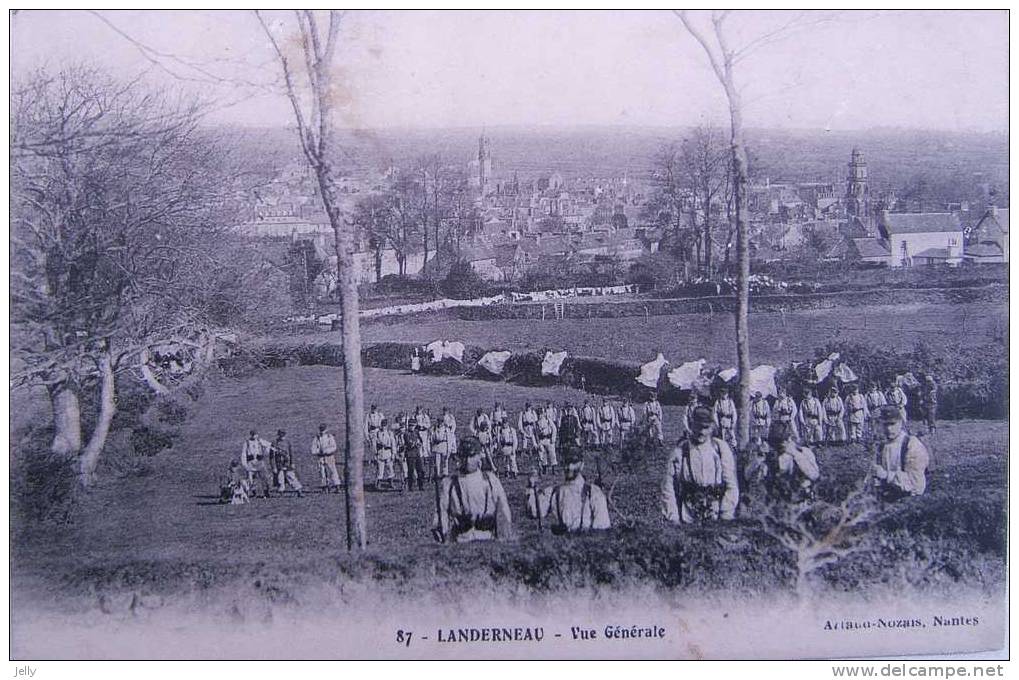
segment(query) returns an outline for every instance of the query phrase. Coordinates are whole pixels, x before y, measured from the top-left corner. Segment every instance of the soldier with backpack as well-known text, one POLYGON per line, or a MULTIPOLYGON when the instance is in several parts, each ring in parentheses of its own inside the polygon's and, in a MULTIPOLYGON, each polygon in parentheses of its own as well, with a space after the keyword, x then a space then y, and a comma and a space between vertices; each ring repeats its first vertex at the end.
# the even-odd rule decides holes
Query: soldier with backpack
POLYGON ((336 465, 335 454, 337 450, 337 444, 333 435, 328 432, 327 424, 322 423, 318 429, 318 433, 311 443, 311 453, 317 458, 322 486, 325 491, 334 491, 338 493, 341 482, 336 465))
POLYGON ((859 393, 859 389, 858 384, 854 383, 849 386, 849 394, 845 400, 845 408, 847 413, 848 431, 848 442, 853 443, 859 442, 863 440, 864 427, 869 417, 866 398, 859 393))
POLYGON ((437 482, 436 514, 433 524, 433 534, 438 541, 446 543, 458 543, 491 540, 507 540, 513 538, 512 519, 509 503, 504 489, 496 474, 482 470, 482 450, 477 438, 469 437, 460 442, 458 448, 460 465, 458 473, 437 482))
POLYGON ((240 462, 247 474, 250 490, 257 496, 259 489, 255 486, 261 487, 263 498, 268 498, 273 484, 270 478, 268 466, 270 457, 271 443, 260 437, 255 430, 250 430, 249 438, 244 441, 241 454, 240 462))
POLYGON ((503 471, 516 479, 519 473, 517 458, 518 439, 516 429, 512 427, 509 423, 505 423, 496 426, 496 439, 500 456, 500 461, 503 471))
POLYGON ((823 419, 824 411, 822 403, 814 394, 813 388, 807 386, 804 390, 804 396, 799 409, 801 432, 804 443, 809 444, 821 443, 824 439, 823 419))
POLYGON ((546 518, 553 533, 572 533, 610 528, 611 524, 605 495, 600 487, 587 481, 583 475, 584 460, 582 451, 579 447, 569 446, 562 452, 565 482, 536 492, 538 480, 537 475, 532 475, 527 497, 528 516, 546 518))
POLYGON ((715 422, 712 408, 697 406, 691 411, 691 434, 670 453, 661 487, 661 506, 664 517, 672 523, 691 523, 717 519, 733 520, 739 500, 736 463, 732 450, 725 441, 713 436, 715 422))
POLYGON ((825 441, 832 444, 840 444, 846 441, 846 429, 844 421, 845 405, 836 388, 833 384, 822 404, 824 409, 824 427, 825 441))
POLYGON ((820 471, 813 451, 796 443, 790 426, 786 423, 775 422, 769 430, 767 451, 764 457, 760 478, 769 497, 786 503, 804 503, 814 499, 814 483, 820 478, 820 471))
POLYGON ((543 409, 540 414, 535 428, 538 446, 538 457, 542 473, 543 474, 551 468, 553 471, 558 465, 556 448, 557 432, 556 427, 546 412, 543 409))
POLYGON ((581 434, 580 418, 576 408, 571 403, 567 402, 562 410, 558 424, 558 441, 560 446, 579 446, 581 434))
POLYGON ((274 468, 276 476, 277 487, 281 494, 286 491, 286 486, 288 482, 296 492, 297 497, 303 497, 303 487, 296 475, 293 456, 292 445, 286 438, 286 433, 283 429, 277 431, 277 439, 273 442, 271 450, 274 468))
POLYGON ((926 474, 929 463, 929 452, 921 440, 905 431, 900 409, 892 403, 881 407, 879 419, 881 425, 875 458, 872 468, 879 497, 887 501, 895 501, 905 497, 924 495, 926 488, 926 474))

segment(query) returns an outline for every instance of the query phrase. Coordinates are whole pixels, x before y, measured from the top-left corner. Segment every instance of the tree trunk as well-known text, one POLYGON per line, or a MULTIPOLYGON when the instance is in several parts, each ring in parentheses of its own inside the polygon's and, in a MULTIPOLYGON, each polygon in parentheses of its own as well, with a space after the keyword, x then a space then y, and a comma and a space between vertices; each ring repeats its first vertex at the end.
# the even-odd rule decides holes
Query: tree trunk
POLYGON ((140 357, 140 370, 146 384, 158 395, 164 395, 169 394, 170 390, 163 385, 156 377, 148 366, 149 352, 148 347, 142 350, 140 357))
POLYGON ((337 287, 341 310, 341 331, 342 339, 345 418, 345 496, 348 550, 352 550, 355 546, 363 550, 367 544, 364 478, 364 445, 362 433, 362 422, 364 406, 358 291, 354 267, 355 244, 352 232, 344 222, 341 212, 341 202, 335 191, 332 179, 332 169, 328 162, 321 162, 317 169, 319 184, 334 234, 338 276, 337 287))
POLYGON ((748 319, 749 305, 749 243, 747 217, 746 184, 748 172, 748 160, 743 137, 742 116, 740 99, 730 75, 725 87, 730 106, 732 162, 736 236, 737 279, 736 339, 739 376, 738 399, 738 445, 745 449, 749 440, 750 394, 750 361, 748 319))
POLYGON ((89 487, 94 481, 97 464, 109 433, 111 424, 117 410, 115 384, 112 356, 109 348, 105 348, 100 357, 99 365, 101 386, 100 391, 100 408, 96 424, 88 443, 79 460, 79 481, 82 487, 89 487))
POLYGON ((707 187, 704 187, 704 199, 703 208, 704 212, 703 223, 703 228, 705 248, 705 269, 708 277, 712 276, 712 255, 713 245, 711 235, 711 231, 710 198, 707 187))
POLYGON ((49 396, 53 412, 54 432, 54 437, 50 448, 53 453, 61 456, 72 457, 77 456, 82 446, 80 403, 79 397, 76 387, 67 380, 48 387, 49 396))

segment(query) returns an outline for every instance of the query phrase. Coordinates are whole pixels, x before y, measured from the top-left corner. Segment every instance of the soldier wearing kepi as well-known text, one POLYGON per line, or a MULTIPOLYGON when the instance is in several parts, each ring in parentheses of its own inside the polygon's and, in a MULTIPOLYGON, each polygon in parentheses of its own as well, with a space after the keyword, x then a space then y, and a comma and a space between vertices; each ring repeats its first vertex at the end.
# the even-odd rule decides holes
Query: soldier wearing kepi
POLYGON ((524 409, 518 417, 518 428, 522 437, 522 445, 525 451, 535 451, 538 445, 535 431, 535 427, 538 420, 538 415, 529 402, 527 402, 524 409))
POLYGON ((565 482, 536 492, 538 477, 532 475, 527 497, 528 516, 548 518, 552 533, 572 533, 610 528, 610 521, 605 494, 599 486, 587 482, 583 475, 584 463, 582 449, 570 445, 562 453, 563 458, 565 482))
POLYGON ((619 417, 620 446, 625 447, 629 439, 632 435, 632 431, 636 420, 636 413, 629 398, 626 398, 623 405, 620 410, 619 417))
POLYGON ((543 409, 536 424, 536 433, 538 441, 538 455, 542 473, 543 474, 551 468, 554 472, 558 465, 556 450, 557 431, 555 425, 548 416, 548 415, 543 409))
POLYGON ((887 404, 897 407, 900 412, 901 421, 903 427, 908 429, 908 419, 906 409, 908 401, 906 394, 895 380, 891 380, 887 394, 887 404))
POLYGON ((492 412, 492 420, 495 427, 509 423, 507 411, 502 406, 500 402, 496 401, 492 412))
POLYGON ((602 398, 601 404, 598 410, 598 420, 599 434, 601 443, 610 446, 614 444, 615 438, 615 431, 619 425, 618 417, 615 408, 606 399, 602 398))
POLYGON ((379 429, 376 433, 376 459, 377 467, 376 488, 380 489, 384 486, 391 489, 395 475, 394 469, 398 443, 389 425, 388 419, 383 418, 379 429))
POLYGON ((369 445, 369 450, 375 450, 376 436, 382 426, 382 421, 385 416, 377 407, 377 405, 371 404, 369 412, 365 415, 364 434, 365 440, 369 445))
POLYGON ((773 410, 773 418, 774 422, 783 422, 788 423, 791 427, 794 436, 798 441, 800 436, 797 424, 797 420, 798 410, 794 399, 789 395, 784 387, 778 387, 778 397, 773 410))
POLYGON ((880 429, 880 424, 879 415, 881 407, 886 405, 887 401, 884 394, 880 389, 877 381, 870 383, 869 388, 865 396, 867 408, 869 415, 869 424, 871 436, 876 439, 879 435, 880 429))
POLYGON ((441 422, 446 425, 455 437, 457 426, 455 416, 449 411, 448 407, 443 407, 442 411, 441 422))
POLYGON ((866 398, 859 393, 858 384, 854 383, 849 385, 849 394, 846 398, 845 403, 845 407, 847 412, 848 430, 848 439, 850 443, 856 443, 863 440, 864 427, 869 417, 866 398))
POLYGON ((242 447, 240 462, 247 474, 250 488, 256 496, 260 486, 263 498, 268 498, 273 484, 270 478, 268 468, 271 447, 271 443, 260 437, 255 430, 251 430, 242 447))
POLYGON ((835 386, 832 386, 827 396, 823 402, 824 414, 824 420, 825 440, 830 443, 844 443, 846 439, 846 430, 844 421, 845 405, 835 386))
POLYGON ((516 478, 519 473, 517 458, 518 439, 516 429, 507 423, 497 426, 496 435, 500 453, 502 467, 504 472, 516 478))
POLYGON ((659 445, 664 445, 663 422, 663 412, 656 393, 652 393, 649 399, 644 406, 644 417, 647 423, 651 438, 657 441, 659 445))
POLYGON ((431 450, 434 455, 434 468, 436 477, 442 477, 450 475, 450 460, 456 449, 456 439, 444 423, 439 423, 436 427, 434 434, 431 435, 431 450))
POLYGON ((582 432, 582 443, 587 446, 598 445, 599 441, 598 426, 598 415, 597 410, 592 405, 586 399, 580 412, 580 417, 582 432))
POLYGON ((767 401, 763 396, 761 392, 758 391, 753 393, 750 411, 751 421, 750 434, 751 438, 755 438, 764 439, 769 431, 771 423, 771 409, 767 401))
POLYGON ((795 503, 809 502, 814 499, 814 483, 820 478, 820 471, 813 451, 796 443, 789 425, 785 423, 774 423, 769 432, 768 438, 769 452, 766 457, 763 473, 763 483, 770 497, 784 502, 795 503))
POLYGON ((481 469, 482 455, 480 446, 476 439, 469 437, 459 443, 460 468, 458 474, 445 478, 441 482, 438 493, 436 518, 433 523, 433 535, 442 542, 459 543, 483 540, 507 540, 513 537, 511 512, 506 494, 497 476, 481 469))
POLYGON ((286 439, 286 433, 283 429, 277 431, 277 439, 272 443, 273 466, 276 472, 277 486, 281 494, 286 491, 287 482, 295 490, 298 497, 303 497, 303 487, 296 475, 292 447, 290 441, 286 439))
POLYGON ((328 432, 327 424, 322 423, 318 429, 318 433, 311 443, 311 453, 317 458, 323 490, 339 492, 340 478, 336 465, 335 454, 337 450, 337 444, 332 434, 328 432))
POLYGON ((719 390, 719 397, 714 406, 714 415, 720 431, 721 438, 733 448, 736 448, 736 440, 737 410, 735 404, 729 395, 729 390, 727 386, 723 385, 719 390))
POLYGON ((421 440, 417 433, 405 428, 402 432, 405 467, 405 477, 407 481, 407 489, 412 491, 416 481, 418 490, 424 490, 425 476, 425 467, 421 449, 421 440))
POLYGON ((917 437, 909 435, 904 429, 900 410, 895 405, 889 404, 880 408, 879 419, 881 430, 874 463, 872 467, 879 496, 888 501, 894 501, 905 497, 923 495, 926 489, 926 473, 929 462, 929 454, 925 446, 917 437))
POLYGON ((824 409, 821 401, 814 396, 813 388, 807 386, 804 391, 804 397, 800 406, 799 413, 802 437, 805 444, 811 444, 823 442, 824 437, 823 424, 824 409))
POLYGON ((714 519, 733 520, 739 500, 736 464, 733 452, 725 441, 712 436, 715 425, 714 415, 710 407, 696 406, 691 413, 691 432, 689 438, 680 443, 670 454, 661 488, 661 505, 663 514, 668 521, 675 523, 690 523, 714 519))

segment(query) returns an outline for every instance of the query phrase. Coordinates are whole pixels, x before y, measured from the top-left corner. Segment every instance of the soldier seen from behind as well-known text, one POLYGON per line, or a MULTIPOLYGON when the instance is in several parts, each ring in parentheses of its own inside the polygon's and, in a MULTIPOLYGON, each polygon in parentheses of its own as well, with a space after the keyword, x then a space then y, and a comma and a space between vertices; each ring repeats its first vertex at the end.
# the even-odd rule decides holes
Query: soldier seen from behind
POLYGON ((298 497, 303 497, 303 487, 296 474, 291 442, 287 439, 285 430, 277 430, 277 436, 272 445, 272 454, 273 468, 275 472, 277 487, 281 494, 285 492, 289 483, 298 497))
POLYGON ((442 479, 439 485, 436 516, 433 523, 433 534, 438 541, 449 543, 457 543, 492 540, 507 540, 513 537, 512 519, 508 500, 504 489, 496 474, 481 470, 483 456, 480 443, 472 436, 460 441, 458 447, 459 468, 457 474, 442 479))
POLYGON ((584 461, 583 452, 579 447, 568 446, 562 452, 565 482, 537 491, 538 475, 532 475, 527 495, 527 505, 529 516, 546 518, 553 533, 571 533, 611 528, 605 494, 600 487, 587 481, 583 475, 584 461))

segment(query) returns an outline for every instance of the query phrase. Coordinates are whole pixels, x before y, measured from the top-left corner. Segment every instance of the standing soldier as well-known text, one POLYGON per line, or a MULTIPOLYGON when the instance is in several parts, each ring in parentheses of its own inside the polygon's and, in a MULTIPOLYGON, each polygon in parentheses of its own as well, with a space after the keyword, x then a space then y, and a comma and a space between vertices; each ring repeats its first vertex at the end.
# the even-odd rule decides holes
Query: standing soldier
POLYGON ((411 358, 411 372, 415 374, 419 373, 421 369, 421 361, 419 353, 418 348, 415 347, 412 353, 411 358))
POLYGON ((376 482, 376 490, 382 489, 383 483, 387 488, 392 489, 394 477, 394 463, 396 459, 397 443, 395 436, 390 428, 388 419, 383 418, 379 430, 375 433, 377 473, 376 482))
POLYGON ((527 495, 527 504, 529 517, 550 517, 550 527, 552 532, 557 534, 609 529, 610 521, 605 494, 599 486, 587 482, 582 474, 584 465, 583 454, 579 447, 569 446, 563 452, 565 482, 536 492, 538 480, 536 476, 532 476, 527 495))
POLYGON ((425 475, 425 467, 421 447, 421 440, 416 431, 404 428, 402 432, 403 447, 405 464, 405 476, 408 490, 413 490, 416 481, 419 491, 424 491, 425 475))
POLYGON ((778 398, 775 404, 773 412, 774 422, 784 422, 789 424, 792 430, 794 437, 798 440, 800 436, 797 424, 797 420, 798 410, 794 399, 789 395, 784 387, 778 387, 778 398))
POLYGON ((432 433, 432 425, 430 415, 427 411, 423 411, 418 405, 415 409, 414 419, 416 430, 421 441, 422 456, 428 457, 431 453, 432 433))
POLYGON ((675 523, 690 523, 712 519, 733 520, 739 499, 736 464, 734 455, 728 444, 723 440, 712 436, 715 425, 714 415, 711 409, 703 406, 697 406, 691 412, 691 436, 679 444, 670 454, 661 488, 661 502, 663 514, 668 521, 675 523))
POLYGON ((365 416, 364 434, 366 443, 368 443, 371 450, 375 450, 376 437, 382 425, 382 421, 385 417, 383 413, 377 409, 377 404, 371 404, 369 412, 365 416))
POLYGON ((938 386, 932 375, 926 375, 922 396, 922 402, 925 421, 928 432, 932 433, 936 432, 937 424, 938 386))
POLYGON ((272 444, 259 436, 256 430, 251 430, 243 445, 240 461, 247 474, 249 485, 256 496, 258 492, 255 482, 262 487, 262 496, 268 499, 272 485, 270 480, 267 465, 272 444))
POLYGON ((560 446, 579 446, 581 437, 581 428, 579 415, 576 408, 570 403, 566 402, 563 409, 558 423, 557 432, 558 442, 560 446))
POLYGON ((735 404, 729 395, 729 390, 727 386, 723 385, 719 391, 719 397, 715 404, 714 409, 715 418, 719 428, 721 438, 728 443, 731 448, 736 449, 736 438, 737 412, 735 404))
POLYGON ((580 417, 582 432, 582 437, 584 446, 599 445, 598 422, 598 417, 597 410, 586 399, 580 412, 580 417))
POLYGON ((549 417, 546 411, 542 410, 536 425, 536 431, 538 443, 538 456, 542 474, 544 474, 550 467, 553 471, 558 467, 558 462, 556 452, 556 440, 557 430, 555 425, 549 417))
POLYGON ((657 394, 653 392, 644 406, 644 418, 647 423, 650 437, 658 442, 659 445, 664 445, 663 422, 663 413, 661 405, 657 398, 657 394))
POLYGON ((614 444, 615 436, 615 431, 619 426, 619 420, 615 408, 603 397, 598 412, 598 419, 600 439, 603 444, 610 446, 614 444))
POLYGON ((332 434, 327 431, 327 425, 323 423, 319 426, 317 435, 311 443, 311 452, 318 460, 322 488, 326 491, 334 491, 338 493, 341 482, 336 465, 335 454, 337 450, 337 444, 332 434))
POLYGON ((908 430, 908 419, 906 409, 908 400, 906 394, 896 381, 892 380, 889 385, 887 395, 887 403, 898 408, 900 412, 902 427, 908 430))
POLYGON ((750 436, 758 438, 762 440, 766 437, 770 429, 771 423, 771 409, 767 400, 763 397, 762 393, 758 391, 753 394, 750 412, 751 422, 750 436))
POLYGON ((470 423, 469 428, 472 435, 477 436, 482 429, 482 425, 484 425, 487 431, 491 432, 492 428, 492 422, 490 417, 480 408, 478 408, 470 423))
POLYGON ((515 478, 518 476, 519 472, 517 461, 518 438, 516 429, 507 423, 496 426, 497 439, 501 455, 501 462, 505 472, 515 478))
POLYGON ((443 407, 442 411, 441 422, 448 427, 455 437, 457 426, 456 420, 452 412, 449 411, 448 407, 443 407))
POLYGON ((459 543, 483 540, 507 540, 513 538, 511 512, 506 494, 497 475, 482 470, 482 454, 477 439, 467 437, 460 445, 461 466, 457 474, 443 479, 438 492, 437 511, 433 526, 433 535, 442 542, 459 543))
POLYGON ((561 413, 555 406, 552 400, 546 400, 545 410, 546 414, 551 422, 558 428, 561 417, 561 413))
POLYGON ((846 439, 846 429, 844 421, 845 409, 844 403, 838 392, 838 388, 833 385, 830 389, 827 396, 823 402, 825 416, 824 420, 825 440, 829 443, 844 443, 846 439))
POLYGON ((537 441, 535 431, 535 427, 538 420, 538 415, 529 402, 527 402, 524 409, 518 417, 518 428, 521 434, 523 440, 522 444, 525 451, 532 452, 537 449, 537 441))
POLYGON ((877 381, 869 383, 869 389, 865 396, 867 408, 869 415, 869 424, 871 437, 877 439, 881 430, 879 416, 881 407, 888 404, 884 394, 880 389, 877 381))
POLYGON ((483 469, 488 469, 497 473, 497 468, 494 460, 493 453, 495 446, 495 440, 487 415, 482 413, 482 419, 477 423, 475 436, 482 447, 483 459, 483 469))
POLYGON ((450 475, 450 458, 455 453, 456 447, 456 442, 455 438, 444 422, 436 425, 435 431, 431 438, 431 448, 434 458, 434 468, 436 477, 444 477, 450 475))
POLYGON ((881 429, 873 470, 876 480, 876 485, 879 496, 888 501, 894 501, 909 496, 918 496, 924 494, 926 487, 926 472, 929 462, 929 454, 923 443, 916 437, 909 434, 904 428, 900 410, 895 405, 889 404, 880 408, 879 418, 881 429))
POLYGON ((636 413, 629 398, 626 398, 620 410, 619 417, 620 447, 625 447, 628 441, 631 436, 633 427, 636 421, 636 413))
POLYGON ((864 427, 869 417, 867 405, 867 400, 859 392, 859 387, 855 382, 849 385, 849 394, 845 401, 845 407, 847 412, 848 428, 848 439, 850 443, 862 442, 864 427))
POLYGON ((808 386, 804 390, 804 396, 799 409, 800 424, 804 443, 809 445, 822 442, 824 438, 823 425, 823 405, 814 395, 813 388, 808 386))
POLYGON ((292 447, 290 441, 286 439, 286 431, 279 429, 275 440, 272 445, 273 465, 276 475, 277 486, 281 494, 286 491, 286 486, 288 482, 296 492, 298 497, 303 497, 302 486, 295 473, 292 447))
POLYGON ((493 426, 500 426, 508 423, 508 413, 502 406, 500 402, 496 401, 492 413, 493 426))

